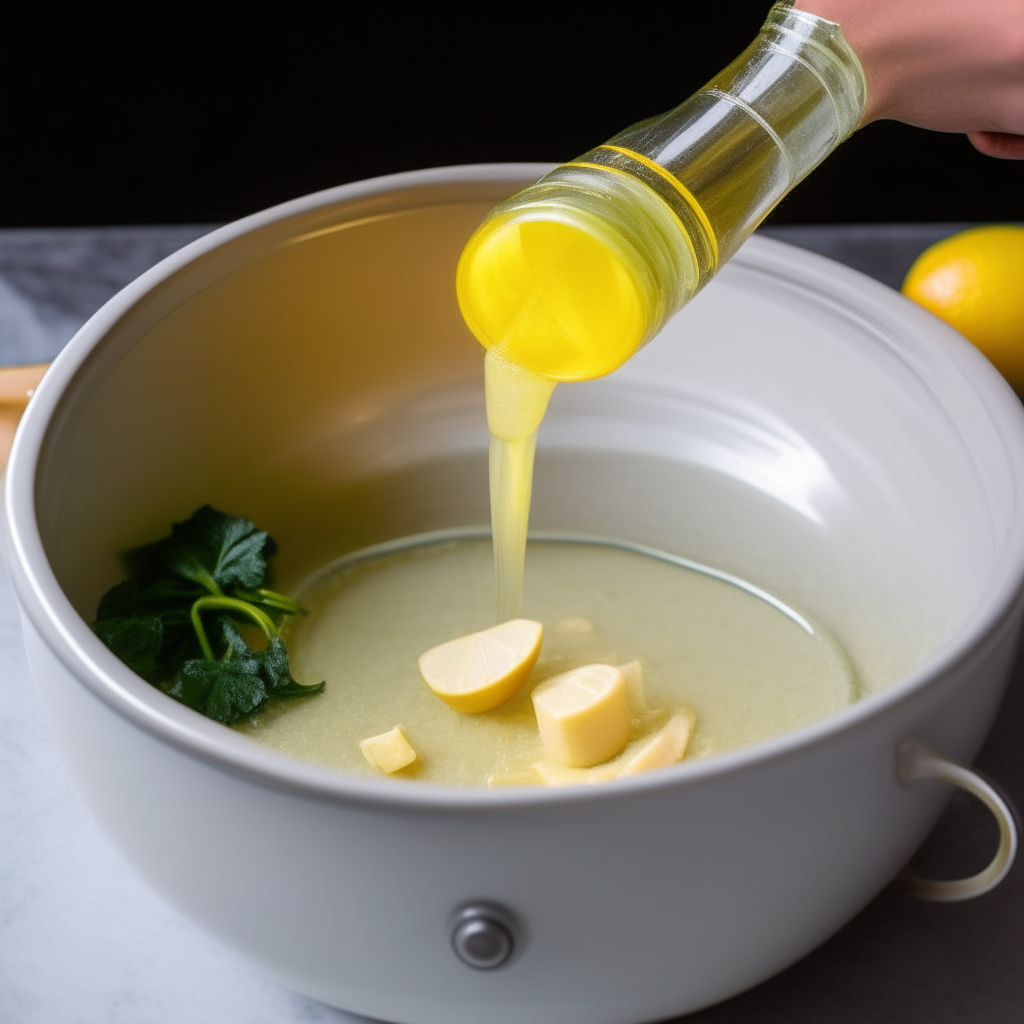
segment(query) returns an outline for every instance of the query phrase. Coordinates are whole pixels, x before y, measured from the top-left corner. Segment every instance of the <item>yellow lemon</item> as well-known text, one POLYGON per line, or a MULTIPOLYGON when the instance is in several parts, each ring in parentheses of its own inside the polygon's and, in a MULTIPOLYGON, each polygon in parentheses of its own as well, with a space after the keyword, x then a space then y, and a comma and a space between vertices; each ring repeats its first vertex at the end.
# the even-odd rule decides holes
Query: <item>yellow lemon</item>
POLYGON ((419 659, 420 673, 433 692, 454 709, 469 713, 478 713, 494 709, 513 697, 526 681, 538 658, 543 636, 542 623, 529 620, 515 619, 476 633, 460 637, 428 650, 419 659))
POLYGON ((901 288, 903 294, 941 318, 974 343, 1017 391, 1024 391, 1024 227, 1004 225, 973 228, 953 235, 936 243, 924 251, 911 266, 901 288))

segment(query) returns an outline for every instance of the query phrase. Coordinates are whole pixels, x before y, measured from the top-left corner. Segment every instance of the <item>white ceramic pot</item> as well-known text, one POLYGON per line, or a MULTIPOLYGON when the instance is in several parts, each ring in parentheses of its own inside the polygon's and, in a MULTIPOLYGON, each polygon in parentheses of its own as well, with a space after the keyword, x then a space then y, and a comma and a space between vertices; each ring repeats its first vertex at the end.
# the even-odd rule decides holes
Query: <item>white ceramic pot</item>
POLYGON ((279 583, 285 587, 336 554, 407 533, 487 521, 480 353, 459 323, 452 273, 463 240, 490 206, 543 170, 525 165, 456 168, 376 179, 300 199, 216 231, 158 265, 110 301, 70 342, 31 401, 7 472, 5 546, 23 615, 29 656, 61 749, 83 798, 129 860, 170 903, 288 985, 330 1003, 391 1021, 625 1024, 672 1016, 725 998, 790 964, 839 928, 898 873, 933 824, 950 790, 913 779, 941 776, 979 792, 1001 819, 1004 843, 988 874, 937 896, 967 895, 995 884, 1014 853, 1009 811, 975 776, 905 740, 923 741, 946 757, 970 760, 996 714, 1020 628, 1024 569, 1024 417, 1015 396, 966 341, 891 291, 833 263, 775 242, 755 238, 655 343, 611 379, 558 389, 539 446, 534 525, 626 536, 733 571, 816 613, 843 641, 871 694, 837 716, 753 747, 609 785, 581 789, 476 791, 352 777, 286 758, 179 705, 129 672, 89 630, 98 595, 123 575, 116 553, 158 535, 204 502, 247 514, 279 538, 279 583), (451 948, 452 911, 474 899, 503 906, 516 948, 497 970, 470 969, 451 948))

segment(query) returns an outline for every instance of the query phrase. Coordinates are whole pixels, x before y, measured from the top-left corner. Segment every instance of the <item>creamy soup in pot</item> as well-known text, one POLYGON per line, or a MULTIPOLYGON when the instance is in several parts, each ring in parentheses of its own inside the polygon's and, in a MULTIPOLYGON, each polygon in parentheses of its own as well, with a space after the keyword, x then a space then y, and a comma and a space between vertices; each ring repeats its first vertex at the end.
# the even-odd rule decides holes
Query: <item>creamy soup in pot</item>
POLYGON ((845 654, 829 633, 801 612, 742 580, 636 546, 553 539, 528 544, 522 615, 544 626, 539 658, 519 692, 499 708, 470 714, 447 705, 426 684, 417 663, 424 651, 462 635, 494 625, 491 539, 473 536, 385 546, 341 561, 296 594, 309 613, 289 623, 286 634, 294 675, 303 683, 326 681, 325 693, 305 702, 268 708, 239 726, 253 738, 291 756, 361 775, 381 774, 359 743, 399 730, 417 757, 390 776, 458 786, 515 785, 594 781, 598 776, 554 764, 539 734, 533 692, 553 677, 583 665, 639 665, 629 696, 628 753, 682 714, 693 724, 684 757, 701 758, 762 740, 829 716, 859 697, 857 680, 845 654))

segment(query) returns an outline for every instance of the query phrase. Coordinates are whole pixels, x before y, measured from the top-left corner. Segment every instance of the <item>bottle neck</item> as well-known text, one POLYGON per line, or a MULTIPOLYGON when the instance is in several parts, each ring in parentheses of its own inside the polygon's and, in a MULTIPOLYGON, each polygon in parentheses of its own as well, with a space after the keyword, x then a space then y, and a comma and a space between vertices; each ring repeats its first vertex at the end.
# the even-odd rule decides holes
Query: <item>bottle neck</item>
POLYGON ((684 103, 665 114, 638 123, 572 162, 624 172, 644 182, 668 204, 690 238, 702 285, 738 249, 776 204, 857 128, 866 102, 866 84, 862 66, 836 23, 777 2, 754 42, 732 63, 684 103))

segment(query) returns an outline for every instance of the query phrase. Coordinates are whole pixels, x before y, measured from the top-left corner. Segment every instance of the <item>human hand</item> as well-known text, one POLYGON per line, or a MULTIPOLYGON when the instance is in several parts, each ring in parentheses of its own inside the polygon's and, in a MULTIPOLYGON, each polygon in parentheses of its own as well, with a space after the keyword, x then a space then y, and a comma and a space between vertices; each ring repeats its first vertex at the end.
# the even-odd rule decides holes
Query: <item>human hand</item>
POLYGON ((839 23, 846 39, 862 61, 867 81, 867 106, 861 123, 891 118, 937 131, 964 132, 976 148, 989 156, 1024 160, 1024 0, 795 0, 794 7, 839 23))

